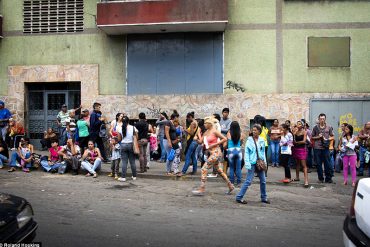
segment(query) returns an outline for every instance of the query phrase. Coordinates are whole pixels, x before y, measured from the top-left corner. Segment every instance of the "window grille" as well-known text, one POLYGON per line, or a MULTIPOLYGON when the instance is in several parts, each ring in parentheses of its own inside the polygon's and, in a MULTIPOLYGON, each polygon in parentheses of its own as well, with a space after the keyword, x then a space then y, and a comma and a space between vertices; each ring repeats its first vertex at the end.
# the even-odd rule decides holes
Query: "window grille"
POLYGON ((24 15, 24 33, 58 33, 83 32, 83 6, 84 8, 83 0, 24 0, 24 5, 23 9, 24 15))

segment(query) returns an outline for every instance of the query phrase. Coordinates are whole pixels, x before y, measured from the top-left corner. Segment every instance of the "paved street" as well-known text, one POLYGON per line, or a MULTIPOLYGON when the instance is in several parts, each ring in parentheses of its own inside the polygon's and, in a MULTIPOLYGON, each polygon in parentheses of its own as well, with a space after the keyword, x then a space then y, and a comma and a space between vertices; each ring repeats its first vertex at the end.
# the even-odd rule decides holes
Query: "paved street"
POLYGON ((235 193, 231 196, 225 195, 226 187, 219 177, 219 182, 211 182, 207 184, 207 195, 203 197, 195 197, 191 195, 192 188, 198 185, 199 181, 179 181, 158 179, 140 178, 136 181, 129 180, 125 183, 117 182, 103 175, 96 179, 79 176, 48 174, 40 172, 25 173, 17 172, 10 174, 4 169, 0 171, 1 191, 25 197, 31 202, 35 212, 35 218, 39 225, 35 241, 41 241, 44 246, 215 246, 342 246, 342 223, 350 202, 351 188, 342 186, 338 183, 334 185, 315 185, 310 189, 305 189, 300 186, 286 186, 269 183, 267 189, 272 205, 262 205, 259 201, 259 185, 253 184, 247 196, 248 206, 234 203, 235 193))

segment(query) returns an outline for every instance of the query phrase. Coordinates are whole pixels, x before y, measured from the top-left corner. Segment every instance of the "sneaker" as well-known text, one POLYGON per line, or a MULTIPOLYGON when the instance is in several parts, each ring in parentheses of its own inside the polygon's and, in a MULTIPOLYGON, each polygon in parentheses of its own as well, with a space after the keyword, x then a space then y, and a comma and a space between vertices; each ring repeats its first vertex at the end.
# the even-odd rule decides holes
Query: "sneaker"
POLYGON ((2 166, 1 164, 0 169, 3 169, 3 165, 2 166))
POLYGON ((29 168, 23 168, 22 170, 27 173, 30 172, 29 168))
POLYGON ((110 173, 106 176, 111 177, 115 176, 114 175, 113 173, 110 173))
POLYGON ((118 181, 123 182, 127 181, 125 180, 127 179, 122 177, 118 179, 118 181))
POLYGON ((117 176, 115 176, 114 179, 117 180, 120 178, 117 176))
POLYGON ((135 179, 137 178, 132 176, 132 180, 137 180, 135 179))
POLYGON ((208 174, 207 177, 210 178, 217 178, 218 174, 208 174))

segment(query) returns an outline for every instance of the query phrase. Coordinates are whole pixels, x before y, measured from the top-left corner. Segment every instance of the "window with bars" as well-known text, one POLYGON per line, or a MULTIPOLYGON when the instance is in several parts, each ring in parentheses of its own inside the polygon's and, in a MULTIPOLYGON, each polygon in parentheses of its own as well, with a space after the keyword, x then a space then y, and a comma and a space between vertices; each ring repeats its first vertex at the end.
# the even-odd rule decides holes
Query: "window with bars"
POLYGON ((24 15, 24 33, 58 33, 81 32, 83 31, 83 6, 84 8, 83 0, 24 0, 24 5, 23 9, 24 15))

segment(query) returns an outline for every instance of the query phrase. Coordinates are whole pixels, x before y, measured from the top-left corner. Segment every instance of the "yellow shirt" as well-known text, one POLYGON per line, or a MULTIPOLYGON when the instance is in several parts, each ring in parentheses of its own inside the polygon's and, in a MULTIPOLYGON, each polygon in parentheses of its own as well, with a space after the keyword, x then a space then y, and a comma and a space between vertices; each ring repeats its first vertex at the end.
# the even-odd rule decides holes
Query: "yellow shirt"
POLYGON ((260 137, 264 139, 265 143, 265 147, 269 146, 268 145, 268 138, 267 140, 268 136, 268 130, 267 128, 263 126, 262 129, 260 136, 260 137))

